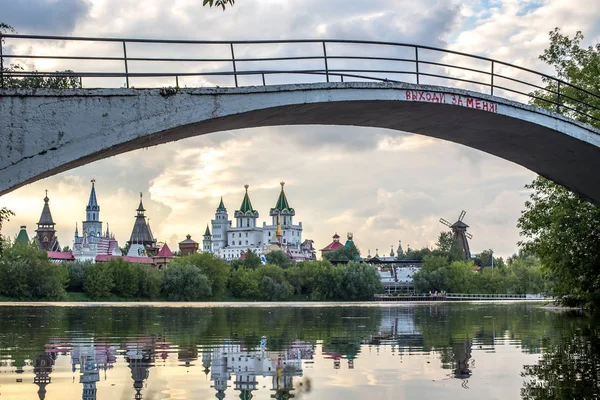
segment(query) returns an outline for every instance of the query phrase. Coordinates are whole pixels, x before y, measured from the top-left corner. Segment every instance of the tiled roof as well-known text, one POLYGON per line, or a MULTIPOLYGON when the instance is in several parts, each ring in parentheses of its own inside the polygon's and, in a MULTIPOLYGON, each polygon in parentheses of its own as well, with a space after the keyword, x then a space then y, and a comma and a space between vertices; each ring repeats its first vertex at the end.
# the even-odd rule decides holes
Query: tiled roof
POLYGON ((249 185, 245 185, 245 187, 246 191, 239 211, 245 214, 249 212, 250 213, 254 213, 254 210, 251 203, 250 198, 249 200, 248 189, 249 185))
POLYGON ((281 191, 279 197, 275 206, 275 210, 276 209, 280 211, 287 210, 293 211, 293 210, 289 205, 287 198, 284 191, 284 186, 285 182, 281 182, 281 191))
POLYGON ((165 243, 164 245, 159 252, 158 251, 157 257, 162 257, 166 258, 170 257, 174 257, 174 255, 167 244, 165 243))
POLYGON ((44 199, 44 203, 45 203, 39 220, 38 225, 54 225, 53 219, 50 211, 49 204, 49 199, 47 195, 47 193, 44 199))
POLYGON ((60 260, 74 260, 72 253, 68 252, 64 252, 48 251, 47 253, 49 258, 51 259, 60 260))
POLYGON ((99 211, 99 206, 97 202, 96 194, 95 189, 95 180, 92 180, 92 187, 87 207, 86 206, 86 211, 99 211))
POLYGON ((226 210, 225 206, 224 205, 223 199, 222 196, 218 207, 217 210, 226 210))
POLYGON ((344 245, 338 241, 335 241, 331 243, 326 247, 322 249, 320 250, 322 251, 333 251, 338 249, 344 247, 344 245))
POLYGON ((95 259, 96 262, 105 262, 109 261, 113 259, 122 259, 128 262, 134 263, 149 264, 154 264, 154 260, 152 258, 148 257, 142 257, 124 256, 102 255, 97 255, 95 259))

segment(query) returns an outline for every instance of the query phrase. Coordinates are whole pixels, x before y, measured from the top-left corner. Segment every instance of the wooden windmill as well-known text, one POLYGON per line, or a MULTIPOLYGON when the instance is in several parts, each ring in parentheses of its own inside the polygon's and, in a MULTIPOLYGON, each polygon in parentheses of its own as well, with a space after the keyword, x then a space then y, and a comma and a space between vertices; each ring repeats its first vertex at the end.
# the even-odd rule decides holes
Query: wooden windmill
POLYGON ((442 218, 440 218, 440 222, 445 225, 449 227, 452 231, 453 235, 453 241, 458 242, 459 245, 463 252, 464 257, 467 261, 471 259, 471 255, 469 246, 468 239, 472 239, 472 235, 467 232, 468 225, 463 222, 464 216, 466 215, 466 211, 463 210, 460 214, 457 221, 453 224, 442 218))

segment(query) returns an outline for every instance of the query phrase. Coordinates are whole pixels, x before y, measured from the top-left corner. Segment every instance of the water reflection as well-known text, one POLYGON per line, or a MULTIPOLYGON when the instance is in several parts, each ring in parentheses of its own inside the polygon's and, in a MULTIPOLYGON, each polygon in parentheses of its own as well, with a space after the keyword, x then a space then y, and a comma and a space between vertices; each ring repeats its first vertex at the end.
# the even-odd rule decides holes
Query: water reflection
POLYGON ((600 340, 594 322, 586 317, 553 314, 533 305, 518 304, 490 305, 443 304, 393 307, 290 307, 215 308, 101 307, 0 307, 0 399, 127 399, 198 398, 285 399, 304 397, 318 399, 335 397, 358 398, 395 398, 402 394, 409 397, 425 393, 436 398, 520 398, 528 399, 595 398, 600 392, 600 340))

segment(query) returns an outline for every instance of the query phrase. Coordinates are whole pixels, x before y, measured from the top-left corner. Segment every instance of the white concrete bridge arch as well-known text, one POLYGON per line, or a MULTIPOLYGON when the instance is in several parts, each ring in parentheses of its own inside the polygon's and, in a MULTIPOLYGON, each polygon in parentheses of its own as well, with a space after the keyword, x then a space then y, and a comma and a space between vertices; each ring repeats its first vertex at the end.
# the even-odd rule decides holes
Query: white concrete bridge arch
POLYGON ((489 95, 444 87, 398 83, 339 82, 234 88, 205 88, 180 90, 177 94, 165 97, 156 89, 134 89, 0 90, 0 195, 45 177, 104 158, 137 149, 208 133, 251 127, 283 125, 346 125, 385 128, 410 132, 446 140, 475 148, 521 165, 571 189, 600 205, 600 131, 578 122, 548 111, 489 95))

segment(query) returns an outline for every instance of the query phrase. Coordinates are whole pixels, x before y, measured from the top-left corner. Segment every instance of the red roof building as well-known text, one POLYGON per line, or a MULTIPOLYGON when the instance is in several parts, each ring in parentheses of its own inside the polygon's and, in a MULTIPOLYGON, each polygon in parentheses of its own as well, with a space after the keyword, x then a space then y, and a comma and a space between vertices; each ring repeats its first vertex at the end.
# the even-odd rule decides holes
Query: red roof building
POLYGON ((146 264, 154 264, 154 260, 150 257, 143 257, 125 256, 103 255, 97 255, 95 259, 96 262, 107 262, 113 259, 123 259, 123 260, 131 263, 146 264))
POLYGON ((319 251, 323 252, 322 253, 322 258, 325 253, 337 250, 345 246, 339 241, 340 237, 336 232, 333 237, 332 236, 333 240, 329 245, 319 251))
POLYGON ((49 258, 51 262, 55 262, 57 263, 65 261, 74 261, 74 258, 71 252, 70 252, 48 251, 47 253, 49 258))
POLYGON ((153 257, 154 262, 159 269, 161 269, 167 265, 174 257, 174 255, 166 243, 165 243, 158 253, 157 256, 153 257))

